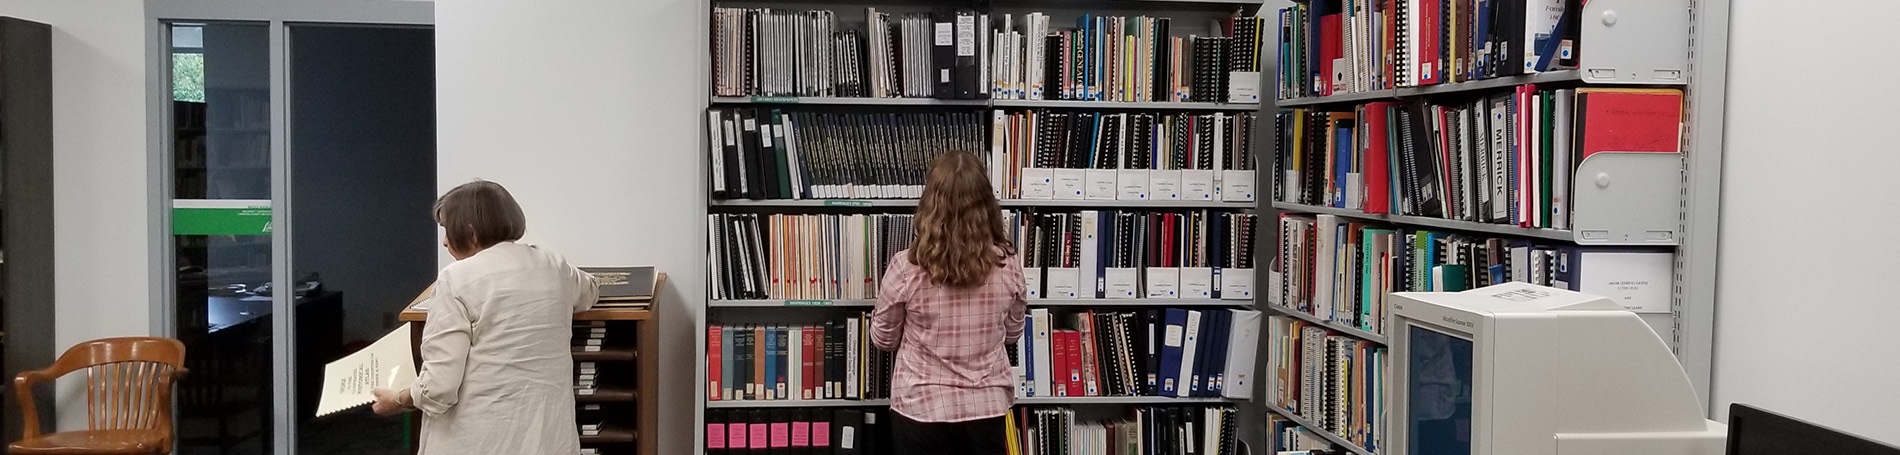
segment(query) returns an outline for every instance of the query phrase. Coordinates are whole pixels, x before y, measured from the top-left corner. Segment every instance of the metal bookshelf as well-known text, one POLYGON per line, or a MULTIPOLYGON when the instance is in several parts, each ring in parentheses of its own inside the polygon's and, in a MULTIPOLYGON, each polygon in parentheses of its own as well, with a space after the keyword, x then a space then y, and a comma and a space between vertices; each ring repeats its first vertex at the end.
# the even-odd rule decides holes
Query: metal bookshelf
MULTIPOLYGON (((900 112, 989 109, 1056 109, 1182 113, 1250 112, 1263 114, 1264 103, 1074 101, 1070 100, 953 100, 920 98, 757 97, 706 96, 706 108, 750 106, 784 108, 804 106, 831 111, 870 112, 900 112)), ((889 406, 889 400, 711 400, 706 393, 706 327, 736 321, 805 321, 833 311, 866 311, 876 303, 871 299, 814 299, 706 300, 696 324, 694 354, 695 420, 704 424, 705 412, 711 409, 784 408, 796 407, 869 408, 889 406)), ((1019 14, 1039 10, 1056 15, 1076 15, 1093 12, 1171 17, 1175 19, 1174 36, 1208 35, 1203 28, 1241 8, 1254 8, 1262 5, 1256 0, 1120 0, 1087 5, 1035 0, 988 2, 993 11, 1019 14)), ((709 213, 805 213, 841 211, 872 213, 910 213, 918 204, 917 199, 714 200, 703 186, 699 193, 709 213)), ((1247 423, 1263 415, 1252 401, 1212 397, 1179 398, 1146 396, 1112 397, 1019 397, 1018 406, 1079 406, 1102 407, 1138 405, 1234 405, 1241 412, 1240 440, 1257 447, 1265 438, 1260 426, 1247 423)), ((1220 200, 1017 200, 999 201, 1005 208, 1042 208, 1076 210, 1144 210, 1148 211, 1209 210, 1260 212, 1265 206, 1260 202, 1231 202, 1220 200)), ((1031 308, 1101 309, 1170 308, 1256 308, 1256 299, 1140 299, 1032 299, 1026 302, 1031 308)), ((893 10, 937 7, 938 3, 905 0, 890 2, 800 2, 788 7, 841 10, 891 6, 893 10)), ((704 425, 695 425, 692 453, 703 453, 704 425)), ((711 163, 703 146, 694 152, 702 157, 702 176, 710 173, 711 163)), ((1256 131, 1251 147, 1256 153, 1270 138, 1256 131)), ((1265 267, 1255 267, 1255 283, 1266 283, 1265 267)), ((711 69, 710 51, 700 58, 704 69, 711 69)), ((773 4, 779 0, 764 0, 746 3, 773 4)), ((1060 29, 1065 19, 1051 21, 1060 29)), ((1258 378, 1262 364, 1257 363, 1254 373, 1258 378)))
POLYGON ((1356 219, 1387 222, 1393 224, 1430 227, 1468 232, 1539 238, 1566 242, 1575 240, 1574 233, 1570 230, 1530 228, 1508 225, 1412 216, 1383 214, 1368 214, 1359 210, 1275 202, 1271 206, 1286 212, 1329 214, 1356 219))
MULTIPOLYGON (((1715 243, 1719 218, 1722 121, 1729 0, 1596 0, 1584 5, 1581 18, 1623 17, 1622 21, 1584 20, 1580 43, 1587 53, 1582 68, 1476 81, 1272 101, 1275 109, 1306 108, 1348 110, 1353 105, 1371 101, 1409 101, 1417 98, 1507 93, 1510 88, 1531 83, 1565 87, 1655 87, 1685 90, 1681 156, 1666 156, 1667 163, 1600 160, 1593 169, 1577 168, 1578 175, 1600 175, 1621 172, 1619 184, 1639 186, 1641 197, 1592 193, 1588 202, 1575 199, 1591 187, 1574 181, 1572 229, 1544 229, 1398 215, 1367 214, 1357 210, 1273 202, 1269 213, 1330 214, 1397 225, 1548 240, 1568 245, 1633 245, 1673 249, 1675 258, 1670 315, 1643 315, 1676 352, 1705 407, 1710 404, 1713 335, 1715 243), (1667 226, 1666 235, 1649 235, 1667 226)), ((1386 337, 1326 321, 1300 311, 1264 305, 1269 311, 1324 326, 1332 331, 1381 344, 1394 342, 1386 337)), ((1272 405, 1271 411, 1319 434, 1334 444, 1359 455, 1377 455, 1324 430, 1313 421, 1272 405)), ((1263 185, 1271 187, 1278 175, 1263 175, 1263 185)), ((1277 240, 1277 223, 1264 235, 1277 240)), ((1270 255, 1279 244, 1262 244, 1270 255)), ((1397 453, 1392 448, 1378 447, 1378 452, 1397 453)), ((1276 80, 1262 87, 1279 87, 1276 80)))
POLYGON ((1355 454, 1362 455, 1378 455, 1373 452, 1349 441, 1338 435, 1322 429, 1323 427, 1295 413, 1276 406, 1269 405, 1264 407, 1268 408, 1275 414, 1292 421, 1296 424, 1314 430, 1311 432, 1319 435, 1338 447, 1343 448, 1355 454))

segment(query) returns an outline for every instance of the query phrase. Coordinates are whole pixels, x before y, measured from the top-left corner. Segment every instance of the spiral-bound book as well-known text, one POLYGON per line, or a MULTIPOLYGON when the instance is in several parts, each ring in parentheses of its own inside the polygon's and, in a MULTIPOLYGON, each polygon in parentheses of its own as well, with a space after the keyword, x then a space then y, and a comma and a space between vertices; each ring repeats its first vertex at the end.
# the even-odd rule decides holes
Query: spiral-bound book
POLYGON ((410 324, 404 324, 369 346, 325 366, 322 391, 316 416, 324 416, 375 402, 372 389, 402 390, 410 387, 416 379, 415 352, 410 324))

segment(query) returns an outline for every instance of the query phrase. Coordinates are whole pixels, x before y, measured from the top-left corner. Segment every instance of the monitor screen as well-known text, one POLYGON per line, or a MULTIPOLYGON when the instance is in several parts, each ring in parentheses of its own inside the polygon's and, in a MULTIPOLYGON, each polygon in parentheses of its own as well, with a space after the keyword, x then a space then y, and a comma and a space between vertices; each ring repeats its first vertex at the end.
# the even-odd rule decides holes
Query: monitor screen
POLYGON ((1414 455, 1470 455, 1472 437, 1473 341, 1424 326, 1408 323, 1407 408, 1407 453, 1414 455))
POLYGON ((1900 448, 1860 437, 1743 404, 1731 404, 1727 455, 1740 455, 1827 454, 1832 455, 1900 455, 1900 448))

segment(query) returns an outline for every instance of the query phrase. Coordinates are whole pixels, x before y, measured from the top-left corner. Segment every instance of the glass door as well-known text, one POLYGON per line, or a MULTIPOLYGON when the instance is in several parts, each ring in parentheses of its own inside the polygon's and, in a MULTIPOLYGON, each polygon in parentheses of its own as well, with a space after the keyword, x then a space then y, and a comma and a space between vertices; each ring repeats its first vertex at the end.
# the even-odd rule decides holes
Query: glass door
POLYGON ((171 54, 172 226, 176 270, 173 334, 187 345, 190 374, 178 385, 177 424, 179 453, 257 454, 271 453, 273 426, 273 303, 272 144, 273 138, 269 24, 262 22, 167 23, 171 54))
MULTIPOLYGON (((313 381, 326 363, 402 328, 396 315, 435 279, 437 246, 432 211, 436 193, 434 42, 431 28, 292 23, 287 25, 289 93, 289 164, 294 173, 290 181, 292 274, 304 284, 295 311, 297 380, 313 381)), ((403 419, 377 417, 364 406, 320 418, 298 409, 295 446, 300 454, 398 455, 410 453, 409 431, 403 419)), ((299 403, 315 398, 315 384, 299 384, 299 403)))

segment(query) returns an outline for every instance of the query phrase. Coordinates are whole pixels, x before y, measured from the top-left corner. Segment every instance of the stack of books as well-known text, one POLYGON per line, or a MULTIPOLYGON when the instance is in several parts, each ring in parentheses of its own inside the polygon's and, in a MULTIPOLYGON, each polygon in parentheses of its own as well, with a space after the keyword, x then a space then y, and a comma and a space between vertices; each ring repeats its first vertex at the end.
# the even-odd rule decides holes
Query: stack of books
POLYGON ((607 420, 607 414, 602 404, 583 404, 577 412, 577 418, 579 421, 579 428, 582 436, 597 436, 601 434, 607 420))
POLYGON ((1023 338, 1015 343, 1009 357, 1017 380, 1018 397, 1152 396, 1186 398, 1195 397, 1249 399, 1253 394, 1252 374, 1261 318, 1259 311, 1216 309, 1156 309, 1143 311, 1054 313, 1045 308, 1034 308, 1027 317, 1023 338))
POLYGON ((708 399, 713 401, 734 400, 810 400, 833 399, 858 400, 890 398, 890 379, 895 357, 893 353, 878 350, 871 344, 869 313, 862 313, 817 325, 714 325, 708 327, 708 399))
POLYGON ((590 267, 582 269, 593 275, 599 281, 599 299, 594 308, 645 308, 651 305, 659 284, 659 279, 654 266, 642 266, 640 267, 590 267))
POLYGON ((1375 343, 1337 334, 1322 326, 1291 318, 1273 317, 1269 321, 1269 351, 1274 360, 1273 383, 1268 389, 1268 405, 1290 411, 1322 427, 1314 429, 1329 432, 1368 450, 1382 450, 1386 432, 1384 415, 1388 405, 1384 387, 1388 362, 1385 348, 1375 343))
POLYGON ((1005 418, 1010 431, 1006 436, 1009 455, 1088 454, 1200 454, 1219 455, 1240 453, 1236 407, 1223 405, 1199 407, 1137 407, 1131 416, 1110 420, 1094 420, 1078 418, 1074 410, 1065 408, 1018 408, 1005 418))
POLYGON ((604 349, 608 335, 608 326, 606 321, 577 321, 575 325, 572 340, 573 350, 577 352, 599 352, 604 349))

